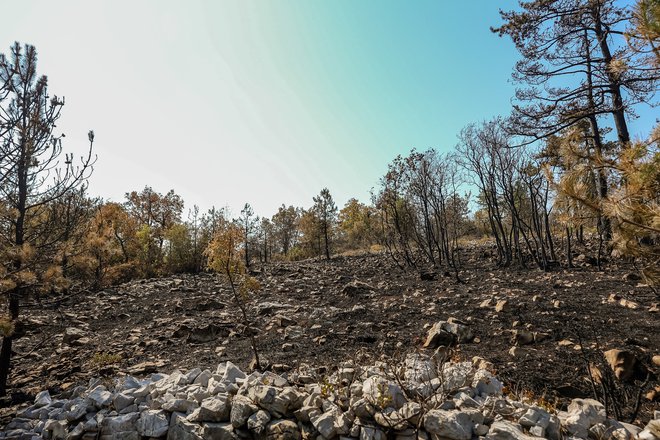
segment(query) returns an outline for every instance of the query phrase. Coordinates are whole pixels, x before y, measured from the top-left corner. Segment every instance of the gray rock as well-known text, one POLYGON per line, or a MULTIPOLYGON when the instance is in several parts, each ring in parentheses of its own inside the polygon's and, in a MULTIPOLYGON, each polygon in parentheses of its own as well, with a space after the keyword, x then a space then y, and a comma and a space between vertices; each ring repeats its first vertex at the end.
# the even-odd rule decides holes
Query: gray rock
POLYGON ((360 430, 360 440, 386 440, 387 438, 386 434, 381 429, 373 427, 362 426, 360 430))
POLYGON ((80 440, 83 436, 85 432, 84 429, 84 423, 80 422, 74 428, 74 429, 69 432, 67 436, 67 440, 80 440))
POLYGON ((250 399, 245 396, 237 396, 233 399, 230 414, 230 419, 231 423, 235 428, 239 428, 244 426, 247 422, 248 418, 258 410, 258 408, 250 399))
POLYGON ((266 438, 274 440, 300 440, 302 436, 299 428, 297 424, 290 420, 274 420, 267 425, 266 430, 266 438))
POLYGON ((288 407, 289 401, 282 397, 280 395, 281 390, 274 387, 263 385, 256 385, 258 386, 251 387, 248 392, 248 396, 260 407, 272 414, 275 418, 280 418, 286 414, 288 407))
POLYGON ((136 423, 140 416, 140 413, 129 413, 131 414, 121 415, 114 417, 105 417, 101 424, 101 434, 113 434, 121 432, 125 432, 136 431, 136 423))
POLYGON ((170 421, 167 412, 160 410, 148 410, 142 412, 136 424, 137 431, 141 436, 154 437, 160 437, 165 435, 168 431, 170 421))
POLYGON ((132 404, 118 412, 120 413, 118 414, 127 414, 135 412, 140 412, 140 408, 136 404, 132 404))
POLYGON ((574 399, 568 407, 567 412, 560 412, 558 415, 569 434, 577 437, 584 438, 588 437, 588 432, 591 427, 606 420, 606 412, 603 404, 593 399, 574 399))
POLYGON ((103 385, 99 385, 92 389, 86 397, 98 407, 102 407, 110 405, 112 401, 112 393, 107 390, 103 385))
POLYGON ((480 436, 478 437, 485 436, 489 431, 489 426, 484 424, 483 424, 478 423, 473 426, 473 432, 475 436, 480 436))
POLYGON ((192 414, 188 418, 188 420, 196 422, 225 422, 230 420, 230 407, 227 395, 216 395, 218 396, 211 397, 204 400, 199 408, 195 409, 192 414))
POLYGON ((324 438, 329 439, 333 438, 336 434, 336 425, 335 420, 336 416, 331 413, 324 413, 312 418, 311 422, 313 426, 324 438))
POLYGON ((483 397, 494 395, 498 396, 502 394, 503 384, 487 370, 483 369, 478 369, 474 375, 471 385, 475 390, 476 394, 483 397))
POLYGON ((429 349, 433 349, 442 346, 449 346, 453 345, 456 341, 456 336, 452 333, 444 329, 442 325, 447 323, 444 321, 440 321, 433 325, 429 331, 425 342, 423 347, 429 349))
POLYGON ((638 435, 639 440, 655 440, 660 439, 660 420, 656 419, 650 421, 645 427, 638 435))
POLYGON ((63 342, 66 344, 70 344, 82 338, 86 335, 85 331, 81 329, 73 327, 69 327, 65 329, 63 337, 63 342))
POLYGON ((266 425, 270 422, 271 418, 270 414, 263 410, 259 410, 250 416, 247 421, 247 425, 248 429, 259 435, 263 433, 266 429, 266 425))
POLYGON ((34 405, 35 407, 39 408, 50 405, 52 402, 51 396, 47 390, 38 393, 35 398, 34 405))
POLYGON ((65 417, 68 422, 76 421, 80 419, 88 413, 88 407, 83 402, 76 404, 72 405, 66 413, 65 417))
POLYGON ((544 437, 537 437, 530 435, 524 433, 518 426, 506 421, 495 421, 491 426, 489 431, 484 440, 542 440, 544 437))
MULTIPOLYGON (((242 371, 237 366, 232 363, 228 361, 224 367, 222 379, 223 382, 234 383, 238 380, 246 378, 246 374, 242 371)), ((220 369, 220 366, 217 368, 220 369)))
POLYGON ((189 422, 184 414, 176 412, 171 415, 170 424, 167 435, 167 440, 198 440, 203 438, 199 433, 200 429, 199 425, 195 423, 189 422))
POLYGON ((184 375, 183 376, 183 383, 188 384, 192 384, 197 377, 201 374, 202 370, 199 368, 194 368, 184 375))
POLYGON ((113 405, 116 411, 120 411, 129 406, 133 404, 135 400, 135 397, 131 396, 125 394, 120 392, 115 394, 113 398, 113 405))
POLYGON ((431 410, 424 416, 424 426, 427 432, 441 437, 453 440, 469 440, 472 438, 473 424, 469 415, 455 410, 450 411, 440 410, 431 410))
POLYGON ((363 398, 373 405, 382 408, 389 406, 393 407, 396 409, 400 408, 407 400, 400 386, 380 376, 372 376, 363 381, 362 388, 363 398))
POLYGON ((304 407, 298 409, 298 410, 294 411, 294 415, 296 419, 304 423, 310 423, 311 418, 320 415, 322 411, 318 407, 314 406, 302 406, 304 407))
POLYGON ((233 434, 233 426, 229 423, 203 423, 201 432, 204 439, 213 440, 234 440, 235 438, 233 434))
POLYGON ((456 336, 457 342, 462 343, 471 342, 474 338, 474 334, 471 328, 465 323, 460 321, 455 318, 449 318, 447 322, 441 326, 446 331, 456 336))
POLYGON ((209 370, 204 370, 194 379, 193 383, 201 386, 206 388, 208 385, 210 379, 213 375, 212 374, 209 370))
POLYGON ((470 384, 474 377, 474 373, 470 362, 463 362, 459 363, 447 363, 442 366, 440 378, 442 382, 442 386, 444 390, 451 392, 470 384))
POLYGON ((196 401, 190 401, 186 399, 173 399, 162 404, 161 408, 170 412, 183 412, 187 413, 195 409, 199 406, 196 401))

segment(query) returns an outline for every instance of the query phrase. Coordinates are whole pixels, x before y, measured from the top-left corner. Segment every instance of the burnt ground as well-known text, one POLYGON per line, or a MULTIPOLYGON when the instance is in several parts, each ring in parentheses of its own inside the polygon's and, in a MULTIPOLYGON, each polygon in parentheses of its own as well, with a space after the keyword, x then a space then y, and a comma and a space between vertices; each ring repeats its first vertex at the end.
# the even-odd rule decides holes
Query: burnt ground
MULTIPOLYGON (((652 367, 651 356, 660 354, 660 332, 657 296, 639 280, 630 264, 610 262, 603 273, 579 257, 580 267, 543 272, 535 269, 498 269, 479 247, 463 250, 464 269, 460 273, 462 284, 447 274, 439 274, 435 280, 422 280, 419 273, 401 271, 384 255, 337 256, 328 262, 322 260, 266 264, 256 275, 263 289, 249 301, 249 312, 262 359, 278 372, 306 364, 320 375, 347 359, 363 362, 384 358, 394 362, 413 350, 421 350, 429 325, 453 317, 469 325, 476 337, 473 342, 458 345, 452 356, 468 359, 478 355, 493 363, 499 378, 517 395, 532 395, 562 407, 573 397, 592 396, 585 359, 612 348, 629 350, 655 374, 644 386, 644 394, 658 385, 658 366, 652 367), (512 330, 525 329, 536 332, 538 341, 513 349, 512 330), (495 310, 496 302, 506 300, 500 312, 495 310)), ((10 384, 13 402, 5 399, 2 415, 7 419, 15 410, 17 401, 31 399, 37 391, 47 388, 55 395, 98 375, 138 374, 196 367, 210 368, 227 359, 247 369, 252 356, 246 330, 228 286, 210 273, 137 281, 95 293, 82 293, 61 299, 28 304, 23 310, 24 336, 17 341, 10 384)), ((655 402, 643 397, 638 422, 647 420, 658 407, 657 395, 655 402)), ((623 388, 630 392, 640 387, 632 385, 623 388)))

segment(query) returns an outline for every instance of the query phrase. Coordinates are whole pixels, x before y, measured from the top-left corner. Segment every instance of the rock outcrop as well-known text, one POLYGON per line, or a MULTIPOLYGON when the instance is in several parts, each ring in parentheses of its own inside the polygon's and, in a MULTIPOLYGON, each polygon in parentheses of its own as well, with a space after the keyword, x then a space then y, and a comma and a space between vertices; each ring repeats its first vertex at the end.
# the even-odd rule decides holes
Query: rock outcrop
POLYGON ((113 385, 98 379, 91 380, 87 387, 74 388, 66 397, 54 398, 46 391, 38 393, 33 404, 21 410, 0 436, 5 439, 121 439, 166 438, 172 440, 218 439, 348 439, 377 440, 389 438, 469 440, 476 437, 488 439, 561 439, 564 432, 574 438, 627 438, 654 439, 658 431, 658 420, 651 421, 643 430, 606 418, 602 403, 587 399, 575 399, 565 412, 556 413, 535 405, 514 400, 504 395, 501 382, 486 369, 479 368, 483 361, 472 363, 436 363, 432 357, 416 354, 409 356, 399 368, 380 363, 368 367, 346 364, 321 381, 309 382, 307 372, 299 371, 280 376, 269 372, 247 374, 230 362, 220 364, 215 371, 195 369, 185 372, 157 373, 142 379, 129 376, 116 378, 113 385))

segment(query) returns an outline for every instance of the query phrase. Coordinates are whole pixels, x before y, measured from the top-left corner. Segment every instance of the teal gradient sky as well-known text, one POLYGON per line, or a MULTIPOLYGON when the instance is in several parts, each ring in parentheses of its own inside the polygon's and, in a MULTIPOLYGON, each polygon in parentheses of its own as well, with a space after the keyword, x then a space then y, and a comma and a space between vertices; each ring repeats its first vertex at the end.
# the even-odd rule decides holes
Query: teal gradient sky
POLYGON ((282 203, 308 207, 321 188, 328 187, 340 208, 350 196, 366 202, 392 158, 413 148, 449 150, 455 145, 457 132, 466 124, 509 112, 513 87, 508 80, 517 55, 510 41, 493 35, 488 27, 499 23, 497 10, 514 8, 515 1, 282 0, 160 1, 45 1, 25 0, 3 4, 3 25, 0 29, 0 51, 6 53, 14 40, 35 44, 39 53, 39 71, 48 75, 51 93, 67 97, 59 129, 67 134, 66 149, 83 149, 88 128, 96 130, 98 162, 90 182, 90 193, 121 202, 124 193, 150 185, 160 193, 173 189, 192 207, 229 206, 236 215, 245 202, 251 203, 258 214, 270 216, 282 203))

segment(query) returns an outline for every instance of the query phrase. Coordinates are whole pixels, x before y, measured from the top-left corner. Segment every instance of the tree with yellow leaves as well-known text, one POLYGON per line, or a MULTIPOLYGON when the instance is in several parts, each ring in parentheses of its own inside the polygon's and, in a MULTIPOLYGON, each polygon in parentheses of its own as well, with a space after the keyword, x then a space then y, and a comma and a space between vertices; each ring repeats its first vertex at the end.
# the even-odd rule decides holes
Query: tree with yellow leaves
POLYGON ((249 336, 254 356, 255 369, 261 368, 255 335, 250 325, 250 320, 248 316, 247 304, 250 293, 257 292, 260 288, 258 281, 247 273, 247 268, 240 247, 244 239, 242 227, 235 223, 227 223, 218 229, 205 251, 209 267, 228 283, 237 305, 241 312, 246 332, 249 336))

